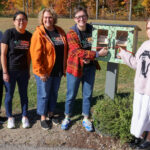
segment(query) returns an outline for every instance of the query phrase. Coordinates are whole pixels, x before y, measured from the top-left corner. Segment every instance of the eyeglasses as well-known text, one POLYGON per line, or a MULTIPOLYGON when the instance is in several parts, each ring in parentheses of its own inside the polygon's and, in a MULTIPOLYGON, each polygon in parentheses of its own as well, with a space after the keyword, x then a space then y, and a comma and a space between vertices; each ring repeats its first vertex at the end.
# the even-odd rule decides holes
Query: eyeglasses
POLYGON ((85 15, 81 16, 75 16, 76 19, 79 20, 82 18, 83 19, 87 19, 87 16, 85 15))
POLYGON ((15 19, 16 21, 21 22, 26 22, 28 20, 24 19, 20 19, 22 18, 18 19, 15 19))
POLYGON ((150 30, 150 27, 147 27, 146 30, 150 30))
POLYGON ((47 19, 52 20, 54 18, 52 17, 44 17, 44 19, 47 19))

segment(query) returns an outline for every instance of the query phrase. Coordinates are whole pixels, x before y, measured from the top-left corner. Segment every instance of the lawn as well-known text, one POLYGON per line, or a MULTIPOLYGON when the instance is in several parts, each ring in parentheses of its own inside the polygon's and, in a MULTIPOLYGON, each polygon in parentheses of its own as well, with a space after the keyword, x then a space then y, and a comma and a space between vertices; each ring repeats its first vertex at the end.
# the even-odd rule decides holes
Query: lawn
MULTIPOLYGON (((134 71, 125 65, 120 65, 119 68, 118 84, 118 88, 117 92, 119 95, 123 93, 133 93, 133 87, 134 71)), ((105 84, 105 80, 107 63, 105 62, 99 62, 101 66, 101 71, 97 71, 96 75, 95 84, 94 88, 93 95, 95 101, 101 98, 104 94, 105 84)), ((89 20, 89 22, 111 23, 114 24, 128 24, 137 25, 142 29, 139 33, 138 47, 144 40, 146 40, 145 31, 145 22, 141 21, 134 21, 130 22, 126 21, 122 21, 98 20, 89 20)), ((34 77, 31 69, 31 74, 28 91, 29 103, 29 109, 37 108, 36 107, 36 85, 34 77)), ((63 77, 61 83, 58 99, 58 105, 59 109, 64 110, 64 105, 66 93, 66 78, 63 77)), ((3 32, 7 29, 11 27, 13 27, 13 22, 12 18, 0 18, 0 28, 3 32)), ((75 22, 71 19, 60 19, 59 17, 58 21, 58 25, 60 26, 67 32, 69 29, 74 23, 75 22)), ((14 97, 13 102, 13 110, 17 113, 21 112, 20 107, 20 102, 18 93, 18 89, 16 88, 14 97)), ((35 28, 38 24, 38 20, 35 18, 29 18, 27 29, 32 32, 36 29, 35 28)), ((81 86, 80 88, 77 97, 77 101, 81 104, 81 100, 82 96, 81 91, 81 86)), ((81 108, 81 105, 78 105, 79 107, 77 108, 81 108)))

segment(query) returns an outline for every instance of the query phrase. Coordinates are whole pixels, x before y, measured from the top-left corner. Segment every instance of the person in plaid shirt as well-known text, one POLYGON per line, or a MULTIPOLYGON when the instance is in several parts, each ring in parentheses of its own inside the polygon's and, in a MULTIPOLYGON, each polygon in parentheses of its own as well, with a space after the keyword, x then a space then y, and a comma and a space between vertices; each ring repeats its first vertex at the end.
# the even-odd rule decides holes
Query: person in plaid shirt
POLYGON ((91 25, 87 23, 88 17, 88 16, 87 12, 85 8, 81 6, 77 6, 77 8, 75 8, 74 15, 74 20, 76 23, 70 30, 67 34, 67 39, 69 48, 67 64, 67 93, 65 107, 65 118, 61 124, 61 128, 64 130, 68 129, 68 128, 70 124, 70 116, 72 112, 73 104, 74 101, 77 94, 80 83, 81 81, 82 83, 82 92, 83 98, 82 113, 84 117, 83 121, 83 125, 87 131, 91 131, 93 130, 91 121, 89 120, 90 108, 90 104, 92 97, 93 88, 94 84, 95 76, 96 69, 100 69, 98 62, 94 60, 97 57, 102 56, 106 56, 108 52, 107 48, 104 48, 99 51, 95 52, 96 51, 91 51, 92 33, 92 27, 91 25))

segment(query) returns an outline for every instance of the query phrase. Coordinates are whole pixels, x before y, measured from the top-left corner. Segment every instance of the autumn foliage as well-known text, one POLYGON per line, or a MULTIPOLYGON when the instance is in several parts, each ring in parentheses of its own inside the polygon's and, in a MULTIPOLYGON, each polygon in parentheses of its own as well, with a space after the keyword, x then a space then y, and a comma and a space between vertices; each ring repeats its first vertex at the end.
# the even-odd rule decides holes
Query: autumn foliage
MULTIPOLYGON (((77 5, 83 5, 87 7, 88 12, 90 15, 90 17, 95 17, 96 11, 96 1, 98 2, 98 12, 99 18, 103 13, 106 15, 111 15, 116 14, 127 15, 129 11, 129 7, 130 3, 131 0, 0 0, 0 14, 3 15, 7 15, 13 14, 18 10, 22 10, 26 12, 30 15, 33 14, 37 15, 36 14, 43 8, 46 7, 50 7, 54 8, 54 9, 59 16, 67 16, 72 15, 73 11, 73 8, 77 5)), ((150 0, 132 0, 132 12, 134 16, 143 15, 149 15, 150 13, 150 0)))

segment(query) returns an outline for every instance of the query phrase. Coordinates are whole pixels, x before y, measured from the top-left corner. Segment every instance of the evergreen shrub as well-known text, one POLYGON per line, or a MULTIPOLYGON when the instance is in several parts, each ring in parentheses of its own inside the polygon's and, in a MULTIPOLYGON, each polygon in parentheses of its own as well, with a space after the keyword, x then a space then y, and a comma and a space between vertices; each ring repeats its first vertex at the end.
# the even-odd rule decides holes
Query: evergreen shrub
POLYGON ((132 113, 132 109, 133 95, 130 96, 125 98, 117 97, 113 100, 109 99, 108 97, 102 100, 98 100, 97 104, 94 106, 93 111, 94 125, 97 131, 98 131, 104 135, 109 135, 118 138, 124 143, 124 142, 128 142, 132 139, 132 135, 130 133, 130 128, 132 113))

